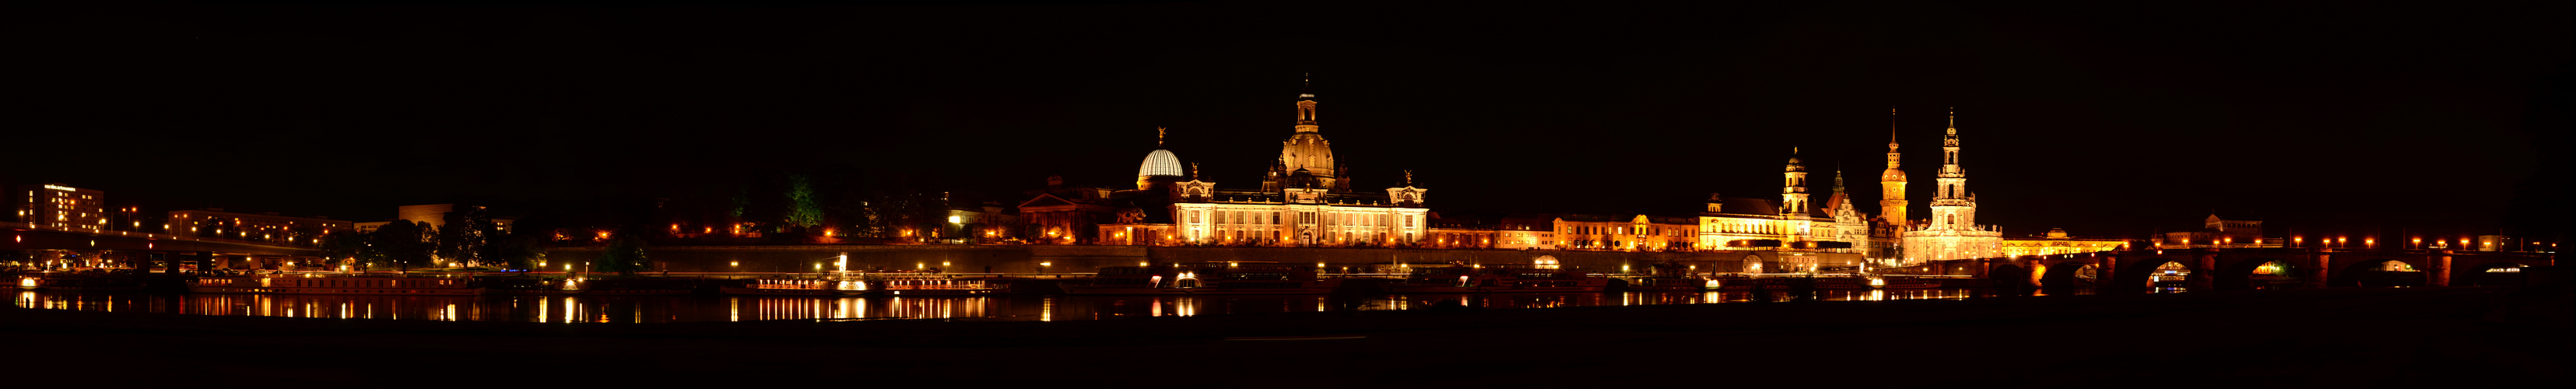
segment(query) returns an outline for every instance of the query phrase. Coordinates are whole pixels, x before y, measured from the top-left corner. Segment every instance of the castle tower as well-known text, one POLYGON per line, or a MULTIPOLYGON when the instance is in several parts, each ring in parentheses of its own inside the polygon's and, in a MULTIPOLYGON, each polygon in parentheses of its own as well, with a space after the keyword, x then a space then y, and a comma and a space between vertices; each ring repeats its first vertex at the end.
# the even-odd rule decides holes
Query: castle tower
POLYGON ((1882 218, 1891 225, 1903 225, 1909 220, 1907 211, 1908 205, 1905 188, 1907 181, 1906 175, 1900 168, 1900 155, 1895 137, 1895 110, 1891 108, 1891 141, 1888 145, 1887 160, 1887 168, 1881 176, 1882 196, 1880 202, 1882 218))
POLYGON ((1326 188, 1346 188, 1338 183, 1337 167, 1328 142, 1320 134, 1316 118, 1318 104, 1311 89, 1311 80, 1308 80, 1296 103, 1297 115, 1294 134, 1283 143, 1283 150, 1277 163, 1273 165, 1272 179, 1264 184, 1265 191, 1274 191, 1303 184, 1326 188), (1279 181, 1290 179, 1290 172, 1304 170, 1313 182, 1292 184, 1279 181))
POLYGON ((1784 186, 1780 213, 1784 216, 1796 218, 1803 218, 1813 211, 1808 205, 1808 193, 1804 183, 1807 173, 1801 162, 1796 156, 1796 150, 1793 146, 1793 153, 1787 162, 1784 174, 1784 186))
POLYGON ((1943 164, 1936 179, 1936 195, 1931 204, 1933 211, 1932 229, 1949 230, 1963 230, 1976 229, 1974 219, 1974 206, 1971 195, 1965 189, 1966 176, 1959 160, 1960 145, 1955 124, 1955 112, 1952 112, 1943 142, 1943 164))

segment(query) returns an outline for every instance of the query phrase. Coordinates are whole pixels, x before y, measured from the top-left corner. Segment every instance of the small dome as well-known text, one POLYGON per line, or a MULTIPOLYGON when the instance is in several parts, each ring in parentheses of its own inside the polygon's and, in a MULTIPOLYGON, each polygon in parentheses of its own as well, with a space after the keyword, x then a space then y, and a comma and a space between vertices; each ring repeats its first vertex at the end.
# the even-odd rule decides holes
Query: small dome
POLYGON ((1159 176, 1180 177, 1185 175, 1182 165, 1175 155, 1167 150, 1157 149, 1150 153, 1143 162, 1138 173, 1139 178, 1159 176))
POLYGON ((1881 182, 1896 181, 1904 181, 1906 178, 1906 174, 1901 169, 1893 168, 1883 171, 1881 182))

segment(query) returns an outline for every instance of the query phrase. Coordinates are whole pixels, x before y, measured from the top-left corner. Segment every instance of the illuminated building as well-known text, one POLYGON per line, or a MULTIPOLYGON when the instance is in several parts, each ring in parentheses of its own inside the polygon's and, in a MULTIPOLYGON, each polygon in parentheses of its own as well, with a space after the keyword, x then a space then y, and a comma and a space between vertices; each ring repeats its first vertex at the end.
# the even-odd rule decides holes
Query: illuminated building
POLYGON ((1027 192, 1031 197, 1017 206, 1021 219, 1028 223, 1024 230, 1028 241, 1041 244, 1095 244, 1099 236, 1094 233, 1101 224, 1115 223, 1117 207, 1112 204, 1113 189, 1105 188, 1068 186, 1061 175, 1048 177, 1046 188, 1027 192))
POLYGON ((2063 229, 2053 228, 2046 235, 2027 239, 2004 239, 2001 244, 2002 256, 2013 257, 2036 255, 2054 255, 2114 251, 2122 249, 2130 242, 2126 239, 2104 238, 2078 238, 2069 236, 2063 229))
POLYGON ((1428 209, 1422 206, 1427 189, 1412 185, 1409 171, 1404 186, 1386 188, 1384 194, 1356 191, 1347 166, 1340 165, 1319 130, 1316 97, 1309 88, 1299 95, 1294 133, 1282 143, 1282 152, 1271 164, 1259 190, 1224 190, 1198 176, 1194 166, 1184 175, 1179 159, 1168 150, 1156 149, 1140 165, 1137 190, 1112 193, 1112 203, 1120 204, 1113 223, 1098 226, 1097 236, 1104 244, 1197 245, 1362 246, 1413 245, 1425 238, 1430 228, 1428 209))
POLYGON ((1952 260, 1996 257, 2000 255, 2001 233, 1995 226, 1983 226, 1975 223, 1976 202, 1974 194, 1965 188, 1966 175, 1959 161, 1960 144, 1955 123, 1955 115, 1952 116, 1943 141, 1943 164, 1936 179, 1936 194, 1931 203, 1930 218, 1912 223, 1903 233, 1903 265, 1909 266, 1932 260, 1952 260))
POLYGON ((1593 249, 1627 251, 1666 251, 1689 250, 1701 245, 1699 233, 1700 219, 1693 217, 1659 217, 1646 215, 1620 216, 1568 214, 1559 216, 1553 223, 1561 247, 1568 249, 1593 249))
MULTIPOLYGON (((430 224, 432 230, 443 227, 454 218, 464 216, 455 212, 457 204, 427 204, 425 205, 409 205, 397 207, 397 219, 380 222, 363 222, 354 224, 356 230, 361 233, 370 233, 393 221, 430 224)), ((500 218, 491 218, 495 230, 506 233, 514 223, 514 219, 500 218)))
POLYGON ((1907 176, 1901 168, 1899 145, 1896 141, 1897 127, 1894 117, 1895 111, 1891 108, 1891 139, 1888 145, 1886 168, 1880 177, 1882 189, 1879 215, 1867 241, 1871 243, 1871 250, 1865 251, 1871 257, 1885 261, 1885 265, 1899 265, 1902 260, 1902 242, 1904 228, 1912 221, 1908 217, 1909 202, 1906 197, 1907 176))
MULTIPOLYGON (((1703 212, 1697 217, 1696 246, 1708 249, 1750 249, 1811 251, 1837 253, 1859 253, 1854 237, 1865 237, 1867 225, 1860 214, 1850 208, 1847 194, 1843 192, 1837 171, 1835 194, 1827 200, 1826 208, 1819 208, 1809 203, 1805 169, 1800 159, 1793 155, 1784 166, 1782 198, 1776 203, 1762 199, 1734 198, 1712 193, 1703 212)), ((1843 256, 1836 256, 1835 263, 1845 262, 1843 256)))
POLYGON ((2203 228, 2199 231, 2172 232, 2164 233, 2156 243, 2157 248, 2275 248, 2284 247, 2285 241, 2279 238, 2267 238, 2263 236, 2262 220, 2228 220, 2214 213, 2203 220, 2203 228))
POLYGON ((297 245, 318 245, 317 239, 332 234, 343 234, 355 231, 355 223, 318 217, 309 218, 281 216, 274 212, 258 213, 241 213, 227 212, 217 207, 198 210, 170 211, 167 232, 175 235, 230 239, 297 245))
POLYGON ((107 229, 109 215, 104 212, 104 192, 92 189, 81 189, 58 184, 20 185, 13 194, 19 195, 16 210, 17 220, 35 228, 99 232, 107 229))

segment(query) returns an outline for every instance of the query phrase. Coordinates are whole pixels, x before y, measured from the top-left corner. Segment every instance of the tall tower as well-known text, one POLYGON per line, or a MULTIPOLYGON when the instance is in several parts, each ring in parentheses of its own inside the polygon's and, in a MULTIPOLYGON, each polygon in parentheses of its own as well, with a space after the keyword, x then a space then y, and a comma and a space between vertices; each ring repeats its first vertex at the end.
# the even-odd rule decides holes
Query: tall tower
POLYGON ((1943 164, 1936 179, 1937 193, 1931 203, 1934 219, 1930 221, 1933 229, 1948 230, 1966 230, 1975 229, 1973 196, 1965 190, 1965 174, 1959 160, 1960 145, 1955 124, 1955 112, 1953 109, 1943 143, 1943 164))
POLYGON ((1297 119, 1295 123, 1295 131, 1290 138, 1283 142, 1283 150, 1279 160, 1273 167, 1270 182, 1265 183, 1265 190, 1273 191, 1285 188, 1311 185, 1320 188, 1344 188, 1338 182, 1337 167, 1328 142, 1320 134, 1316 118, 1317 104, 1309 79, 1301 90, 1297 107, 1297 119), (1292 177, 1292 173, 1301 170, 1305 172, 1301 177, 1292 177), (1282 182, 1288 180, 1311 180, 1311 182, 1282 182))
POLYGON ((1780 213, 1784 216, 1799 218, 1807 216, 1812 210, 1808 207, 1808 193, 1804 183, 1807 173, 1801 162, 1796 156, 1796 148, 1793 147, 1792 157, 1788 159, 1784 173, 1784 186, 1780 213))
POLYGON ((1900 155, 1895 137, 1895 110, 1891 108, 1891 141, 1888 145, 1887 160, 1887 168, 1882 174, 1881 181, 1882 185, 1881 216, 1891 225, 1902 225, 1909 221, 1907 212, 1908 204, 1905 188, 1907 181, 1906 175, 1900 168, 1900 155))

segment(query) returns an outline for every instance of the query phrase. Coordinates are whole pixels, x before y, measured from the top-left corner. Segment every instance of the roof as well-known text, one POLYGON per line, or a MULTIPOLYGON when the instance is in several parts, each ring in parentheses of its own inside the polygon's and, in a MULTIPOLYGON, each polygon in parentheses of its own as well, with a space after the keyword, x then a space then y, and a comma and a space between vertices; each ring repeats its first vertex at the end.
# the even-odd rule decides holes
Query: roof
POLYGON ((1767 199, 1730 197, 1720 197, 1721 208, 1718 213, 1748 215, 1780 215, 1779 206, 1776 201, 1767 199))
POLYGON ((1141 177, 1162 176, 1179 177, 1184 176, 1185 172, 1180 162, 1174 154, 1168 150, 1158 149, 1150 153, 1144 160, 1137 176, 1141 177))

